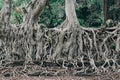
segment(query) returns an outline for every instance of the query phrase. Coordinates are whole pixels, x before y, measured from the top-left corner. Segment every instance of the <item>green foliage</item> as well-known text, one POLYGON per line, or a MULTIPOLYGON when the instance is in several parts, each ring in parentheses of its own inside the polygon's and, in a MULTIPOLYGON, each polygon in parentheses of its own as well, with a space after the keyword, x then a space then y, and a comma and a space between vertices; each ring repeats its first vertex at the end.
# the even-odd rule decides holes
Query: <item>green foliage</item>
POLYGON ((49 43, 52 43, 52 36, 48 36, 48 39, 47 39, 49 43))
MULTIPOLYGON (((77 1, 76 10, 77 15, 80 25, 84 26, 85 27, 100 27, 103 23, 103 13, 102 9, 103 3, 102 1, 104 0, 75 0, 77 1)), ((59 25, 64 21, 66 16, 65 15, 64 6, 65 0, 49 0, 49 4, 48 2, 44 12, 43 13, 40 17, 39 20, 40 25, 41 23, 46 25, 47 27, 51 28, 55 27, 59 25)), ((29 0, 13 0, 12 3, 12 11, 11 20, 10 20, 12 24, 17 23, 22 23, 23 15, 21 14, 16 13, 13 8, 13 5, 16 4, 18 8, 23 9, 21 8, 25 6, 31 1, 29 0)), ((119 17, 120 12, 120 8, 116 7, 115 4, 116 6, 115 0, 108 0, 109 9, 108 13, 109 18, 117 22, 120 21, 120 15, 119 17)), ((4 1, 5 0, 0 0, 0 9, 2 8, 4 1)))
POLYGON ((64 9, 62 3, 63 5, 63 2, 58 0, 54 1, 55 0, 50 0, 49 5, 48 3, 44 12, 40 17, 39 23, 43 23, 47 25, 47 27, 52 28, 58 26, 64 19, 64 15, 65 17, 64 13, 64 9))
POLYGON ((4 3, 4 0, 0 0, 0 11, 4 3))
POLYGON ((17 23, 18 24, 22 23, 23 18, 23 14, 19 14, 15 12, 17 11, 15 11, 13 5, 16 5, 17 7, 17 8, 21 9, 28 4, 29 0, 13 0, 12 3, 12 10, 11 15, 12 13, 10 21, 12 24, 17 23))
MULTIPOLYGON (((79 21, 82 26, 93 27, 100 27, 103 21, 102 22, 103 19, 101 17, 102 13, 101 0, 85 0, 82 5, 79 5, 79 8, 78 6, 76 10, 77 14, 77 15, 79 19, 79 21)), ((82 3, 78 3, 80 4, 82 3)))
POLYGON ((112 42, 110 46, 111 48, 111 49, 115 50, 116 48, 116 43, 114 42, 112 42))

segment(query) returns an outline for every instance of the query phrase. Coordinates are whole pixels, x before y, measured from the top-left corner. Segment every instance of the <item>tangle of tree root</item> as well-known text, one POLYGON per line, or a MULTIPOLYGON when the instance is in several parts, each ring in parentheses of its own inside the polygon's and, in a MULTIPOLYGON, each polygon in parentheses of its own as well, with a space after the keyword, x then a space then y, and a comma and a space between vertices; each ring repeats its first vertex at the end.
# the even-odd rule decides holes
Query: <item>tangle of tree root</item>
POLYGON ((85 73, 89 72, 98 72, 105 71, 103 72, 110 70, 115 71, 119 69, 120 63, 120 30, 119 25, 112 28, 101 29, 89 28, 82 28, 76 27, 65 30, 61 28, 50 28, 52 29, 45 28, 41 28, 41 27, 37 25, 37 30, 36 28, 32 28, 32 30, 28 30, 30 29, 30 25, 28 29, 17 27, 11 27, 10 32, 7 34, 2 36, 1 40, 0 41, 0 57, 1 65, 5 65, 5 63, 10 62, 21 61, 25 62, 25 64, 36 61, 39 62, 50 62, 55 63, 64 68, 71 68, 77 69, 84 70, 85 73))

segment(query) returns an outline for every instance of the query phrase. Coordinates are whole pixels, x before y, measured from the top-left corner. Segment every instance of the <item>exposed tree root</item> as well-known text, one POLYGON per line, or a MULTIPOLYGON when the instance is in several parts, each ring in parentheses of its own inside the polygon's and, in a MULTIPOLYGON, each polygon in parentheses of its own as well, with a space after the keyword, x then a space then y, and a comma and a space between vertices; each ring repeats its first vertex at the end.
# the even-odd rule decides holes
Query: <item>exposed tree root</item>
POLYGON ((119 29, 117 26, 116 29, 111 29, 110 31, 106 29, 103 33, 101 29, 96 30, 90 29, 84 30, 86 29, 76 28, 72 28, 68 30, 64 31, 59 29, 56 30, 56 28, 50 29, 45 28, 41 29, 38 25, 38 29, 36 30, 33 27, 33 30, 29 30, 19 29, 19 27, 11 27, 11 32, 10 30, 11 36, 9 39, 8 36, 6 36, 2 39, 1 40, 1 51, 0 55, 1 59, 1 65, 2 65, 4 61, 11 61, 22 60, 26 61, 26 63, 34 61, 34 60, 39 61, 47 61, 54 62, 58 64, 61 64, 62 67, 68 67, 72 66, 75 68, 81 67, 83 68, 95 70, 99 71, 103 69, 103 71, 109 70, 110 69, 114 71, 115 70, 120 68, 120 62, 119 64, 120 59, 119 50, 120 43, 119 38, 120 37, 119 33, 119 29), (30 34, 29 31, 35 31, 33 34, 30 34), (7 38, 7 42, 3 40, 7 38), (18 33, 17 34, 18 28, 20 33, 18 33), (9 56, 5 54, 9 54, 9 55, 10 58, 7 57, 9 56), (8 45, 4 44, 6 43, 10 44, 8 45), (88 64, 85 63, 88 62, 88 64), (81 62, 80 64, 78 63, 81 62))

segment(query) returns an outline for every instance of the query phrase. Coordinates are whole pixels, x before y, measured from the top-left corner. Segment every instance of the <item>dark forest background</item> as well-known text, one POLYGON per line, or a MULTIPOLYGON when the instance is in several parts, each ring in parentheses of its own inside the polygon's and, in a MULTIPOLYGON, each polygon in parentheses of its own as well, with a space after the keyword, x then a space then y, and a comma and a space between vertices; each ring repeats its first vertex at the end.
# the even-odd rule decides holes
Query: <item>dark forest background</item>
MULTIPOLYGON (((104 23, 106 21, 110 19, 111 20, 116 24, 120 21, 120 15, 119 17, 120 12, 120 8, 119 5, 120 1, 118 0, 76 0, 75 4, 76 6, 76 11, 77 15, 80 25, 84 26, 85 27, 101 27, 104 23), (107 13, 105 14, 104 15, 104 10, 107 13), (105 2, 105 7, 104 5, 105 2)), ((64 0, 49 0, 48 2, 45 10, 41 17, 39 19, 39 23, 41 23, 41 25, 46 26, 49 28, 52 28, 58 26, 65 18, 64 4, 64 0)), ((14 9, 17 8, 22 10, 25 5, 30 1, 28 0, 13 0, 12 9, 11 23, 18 23, 18 24, 22 23, 23 14, 22 13, 18 11, 18 12, 14 9)), ((2 8, 3 4, 3 0, 0 0, 0 9, 2 8)))

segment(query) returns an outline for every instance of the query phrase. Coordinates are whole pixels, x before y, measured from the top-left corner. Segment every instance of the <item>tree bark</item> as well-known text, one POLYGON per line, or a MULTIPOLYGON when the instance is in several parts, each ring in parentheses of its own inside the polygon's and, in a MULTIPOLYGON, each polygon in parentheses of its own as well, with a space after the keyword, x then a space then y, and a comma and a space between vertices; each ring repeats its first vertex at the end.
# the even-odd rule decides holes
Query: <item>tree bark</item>
POLYGON ((3 30, 2 35, 4 35, 3 41, 5 46, 6 45, 8 45, 4 48, 6 51, 6 55, 5 53, 6 57, 6 60, 11 60, 10 57, 11 50, 10 45, 12 43, 8 42, 11 40, 9 40, 11 37, 10 33, 11 35, 11 27, 9 21, 10 21, 11 11, 11 7, 12 3, 11 5, 12 0, 4 0, 4 5, 2 9, 2 13, 1 11, 2 15, 1 14, 2 18, 3 19, 1 19, 3 24, 2 28, 3 30))
POLYGON ((120 0, 116 0, 116 3, 119 8, 120 6, 120 0))
POLYGON ((106 24, 106 22, 108 18, 108 0, 103 0, 103 9, 104 21, 105 26, 106 24))
POLYGON ((11 13, 11 7, 12 3, 11 5, 12 0, 4 0, 4 4, 3 8, 2 12, 3 10, 3 16, 2 14, 3 18, 3 22, 4 26, 5 29, 10 27, 9 24, 10 17, 11 13))
POLYGON ((66 18, 69 22, 71 24, 79 24, 76 13, 75 8, 75 7, 74 3, 75 5, 74 0, 65 0, 65 6, 66 18))
MULTIPOLYGON (((28 39, 24 38, 27 39, 25 41, 27 45, 26 51, 25 55, 26 53, 27 61, 32 61, 32 57, 31 59, 32 55, 33 52, 35 50, 33 49, 36 42, 35 41, 36 39, 39 40, 39 37, 36 36, 36 38, 34 41, 33 36, 35 34, 43 34, 38 30, 40 30, 38 26, 39 26, 38 23, 38 19, 40 15, 41 15, 44 10, 46 6, 47 0, 33 0, 33 7, 29 9, 28 14, 26 16, 25 22, 23 23, 21 29, 20 34, 22 32, 27 34, 25 35, 24 33, 24 36, 28 37, 26 38, 28 39), (22 29, 23 27, 24 31, 22 29), (33 32, 36 31, 35 33, 33 32)), ((41 43, 40 46, 38 42, 37 45, 37 50, 36 54, 37 56, 35 57, 41 58, 39 56, 42 52, 41 53, 42 50, 41 43)))
MULTIPOLYGON (((55 51, 52 57, 53 59, 56 58, 54 59, 59 59, 60 55, 64 52, 61 50, 65 49, 65 45, 67 47, 65 51, 67 50, 68 56, 68 60, 70 60, 74 57, 71 56, 75 55, 72 53, 76 53, 74 52, 78 50, 76 50, 77 48, 76 43, 77 43, 76 39, 77 33, 77 29, 81 30, 80 29, 80 26, 78 21, 75 9, 74 1, 72 0, 65 0, 65 8, 66 18, 64 22, 60 25, 62 30, 62 33, 61 31, 59 36, 58 40, 59 38, 58 45, 56 47, 55 51), (69 39, 68 43, 64 44, 64 41, 65 35, 69 35, 71 37, 67 38, 69 39), (67 32, 67 31, 71 33, 71 35, 68 33, 67 32)), ((81 35, 80 33, 79 35, 81 35)))
POLYGON ((28 23, 29 23, 30 20, 30 23, 37 23, 39 17, 42 13, 44 10, 46 6, 47 0, 33 0, 32 4, 32 8, 28 9, 29 10, 27 16, 28 17, 24 17, 27 19, 23 20, 28 23))

